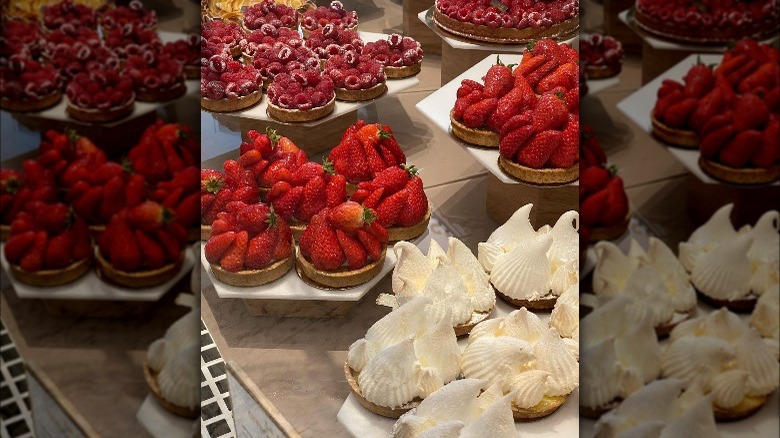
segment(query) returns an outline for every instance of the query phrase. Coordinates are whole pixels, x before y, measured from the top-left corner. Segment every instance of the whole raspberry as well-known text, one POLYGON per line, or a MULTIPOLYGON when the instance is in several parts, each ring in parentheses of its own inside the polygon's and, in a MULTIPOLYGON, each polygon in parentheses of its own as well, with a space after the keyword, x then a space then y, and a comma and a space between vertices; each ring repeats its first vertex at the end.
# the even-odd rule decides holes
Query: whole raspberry
POLYGON ((361 82, 359 77, 355 75, 350 75, 345 78, 344 81, 345 88, 349 89, 350 90, 356 90, 361 88, 361 82))

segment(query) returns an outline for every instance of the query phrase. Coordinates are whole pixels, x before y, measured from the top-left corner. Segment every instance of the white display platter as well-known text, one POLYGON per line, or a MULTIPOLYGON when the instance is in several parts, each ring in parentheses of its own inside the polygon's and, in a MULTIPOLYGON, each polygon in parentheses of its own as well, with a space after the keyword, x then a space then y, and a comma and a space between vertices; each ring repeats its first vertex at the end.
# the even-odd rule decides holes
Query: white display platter
POLYGON ((618 76, 602 79, 587 79, 588 93, 585 97, 589 95, 593 95, 597 94, 602 91, 615 86, 619 84, 620 80, 618 76))
MULTIPOLYGON (((464 148, 491 173, 503 183, 508 184, 521 184, 521 182, 510 177, 501 170, 498 164, 499 153, 498 148, 490 149, 474 147, 452 135, 450 129, 450 112, 454 105, 457 98, 457 91, 463 79, 470 79, 478 81, 485 75, 490 67, 495 64, 496 56, 500 56, 505 64, 520 63, 522 55, 518 54, 491 54, 475 65, 419 102, 416 107, 421 113, 437 127, 450 135, 453 140, 464 148)), ((572 185, 579 185, 576 180, 572 185)))
MULTIPOLYGON (((719 438, 737 438, 746 436, 759 437, 776 437, 780 432, 780 418, 777 414, 780 409, 780 390, 776 389, 767 402, 757 413, 745 419, 732 422, 716 422, 719 438)), ((581 419, 580 432, 580 438, 590 438, 594 436, 596 420, 584 418, 581 419)), ((716 309, 704 304, 699 299, 694 317, 705 315, 710 313, 716 309)), ((659 342, 663 349, 668 343, 668 337, 659 342)), ((745 321, 749 319, 750 314, 737 314, 745 321)), ((587 299, 583 297, 583 303, 587 299)), ((592 294, 585 294, 594 297, 592 294)))
MULTIPOLYGON (((502 44, 486 42, 473 42, 446 32, 439 28, 433 20, 433 13, 435 6, 418 14, 419 20, 426 24, 429 28, 442 38, 447 44, 456 49, 466 50, 501 51, 516 51, 519 53, 525 52, 525 44, 502 44)), ((560 42, 576 46, 579 37, 575 36, 571 38, 560 42)))
MULTIPOLYGON (((577 388, 562 407, 550 416, 539 420, 527 422, 515 422, 515 426, 519 436, 552 437, 577 437, 579 428, 579 392, 577 388)), ((397 420, 384 417, 371 413, 362 406, 351 392, 337 414, 337 419, 348 431, 355 438, 384 438, 388 437, 393 425, 397 420)), ((515 309, 497 297, 496 307, 490 319, 506 316, 515 309)), ((458 341, 461 350, 465 349, 469 337, 462 337, 458 341)), ((546 323, 549 319, 549 313, 536 313, 546 323)))
MULTIPOLYGON (((411 77, 402 79, 388 79, 386 83, 388 88, 387 92, 378 98, 366 101, 356 102, 350 102, 336 101, 335 108, 331 114, 323 118, 314 121, 299 123, 291 123, 286 125, 301 127, 314 127, 373 103, 382 98, 399 93, 419 84, 419 80, 416 75, 411 77)), ((267 114, 268 102, 267 95, 264 95, 262 101, 258 104, 246 110, 227 113, 213 113, 271 122, 279 124, 286 124, 272 118, 267 114)), ((359 31, 358 33, 361 39, 365 42, 373 42, 388 38, 387 34, 376 33, 359 31)))
MULTIPOLYGON (((637 25, 634 18, 634 8, 630 8, 618 14, 619 19, 638 34, 646 42, 655 49, 662 50, 689 51, 716 53, 722 53, 727 49, 727 45, 707 44, 700 44, 676 42, 659 38, 648 33, 637 25)), ((763 43, 771 43, 778 38, 774 37, 761 41, 763 43)))
MULTIPOLYGON (((11 274, 9 264, 4 255, 0 258, 0 262, 19 298, 28 299, 77 300, 102 301, 128 301, 151 302, 157 301, 166 293, 186 274, 190 271, 194 264, 195 258, 192 252, 185 249, 182 267, 175 277, 163 284, 155 287, 138 289, 126 288, 103 282, 98 276, 94 268, 82 277, 74 282, 63 286, 42 288, 27 285, 16 280, 11 274)), ((5 245, 0 245, 1 252, 5 245)))
MULTIPOLYGON (((723 55, 703 54, 692 54, 617 104, 618 109, 649 135, 652 135, 652 123, 650 115, 655 105, 657 98, 657 93, 665 79, 673 79, 681 82, 686 73, 696 64, 699 57, 704 64, 720 64, 723 55)), ((701 170, 698 164, 699 154, 698 150, 667 147, 668 152, 674 156, 679 162, 704 183, 711 184, 725 184, 709 176, 701 170)), ((780 185, 780 181, 772 184, 773 185, 780 185)), ((660 143, 665 146, 665 143, 660 143)))

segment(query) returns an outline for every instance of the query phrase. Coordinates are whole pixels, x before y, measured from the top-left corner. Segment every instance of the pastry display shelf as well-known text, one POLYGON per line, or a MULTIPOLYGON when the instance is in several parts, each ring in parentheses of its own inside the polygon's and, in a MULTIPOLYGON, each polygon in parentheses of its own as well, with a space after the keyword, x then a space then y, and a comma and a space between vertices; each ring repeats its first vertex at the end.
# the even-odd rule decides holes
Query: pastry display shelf
MULTIPOLYGON (((266 94, 258 104, 246 109, 234 112, 223 113, 202 111, 202 123, 205 129, 212 119, 216 131, 222 130, 221 125, 232 131, 238 131, 243 134, 252 129, 265 133, 267 126, 277 130, 290 138, 297 144, 305 145, 306 153, 316 153, 333 147, 338 143, 344 130, 357 120, 357 110, 369 106, 386 97, 395 95, 420 83, 416 75, 408 78, 398 79, 387 79, 387 93, 372 100, 353 102, 336 101, 334 111, 327 116, 317 120, 299 123, 288 123, 277 121, 268 115, 268 98, 266 94)), ((358 31, 359 35, 364 42, 373 42, 385 39, 389 36, 381 33, 358 31)))
POLYGON ((607 89, 615 86, 620 83, 619 75, 614 77, 601 79, 587 79, 588 93, 583 97, 591 96, 595 95, 607 89))
MULTIPOLYGON (((18 297, 22 299, 35 299, 73 301, 86 301, 155 302, 159 300, 192 269, 195 259, 193 251, 185 250, 182 266, 178 273, 170 280, 158 286, 138 289, 127 288, 105 282, 100 279, 94 264, 91 270, 74 282, 60 286, 42 288, 28 285, 20 282, 11 274, 9 264, 4 254, 0 259, 0 263, 18 297)), ((0 245, 0 250, 4 249, 4 245, 0 245)))
MULTIPOLYGON (((528 422, 516 421, 515 426, 519 436, 532 435, 538 437, 544 437, 577 436, 579 428, 579 411, 578 407, 579 395, 579 390, 575 389, 566 402, 555 413, 543 418, 528 422)), ((383 438, 389 436, 391 429, 397 420, 373 414, 361 405, 354 394, 350 393, 338 413, 337 419, 355 438, 383 438)), ((496 306, 490 319, 503 317, 516 310, 497 297, 496 306)), ((457 341, 461 351, 467 346, 468 337, 464 336, 457 341)), ((539 313, 537 314, 546 324, 549 320, 549 313, 539 313)))
MULTIPOLYGON (((503 54, 524 52, 526 44, 502 44, 471 40, 451 34, 441 29, 433 20, 434 6, 418 14, 418 19, 424 23, 442 39, 442 63, 441 78, 442 84, 447 83, 483 58, 485 52, 503 54)), ((575 36, 561 42, 576 46, 579 37, 575 36)))
MULTIPOLYGON (((728 47, 724 44, 704 44, 688 43, 669 40, 650 34, 638 26, 634 17, 634 8, 630 8, 618 14, 620 20, 624 23, 642 39, 642 82, 647 83, 692 53, 723 53, 728 47)), ((779 40, 776 36, 762 41, 762 43, 773 43, 779 40)))
MULTIPOLYGON (((652 127, 651 114, 657 99, 657 93, 665 79, 672 79, 681 81, 690 68, 696 64, 699 58, 705 64, 719 64, 723 55, 713 54, 691 54, 668 70, 627 97, 617 104, 617 108, 649 135, 652 135, 652 127)), ((667 150, 685 167, 700 180, 706 184, 715 185, 728 185, 730 184, 716 180, 704 173, 698 165, 699 151, 695 149, 685 149, 668 146, 667 150)), ((780 186, 780 182, 775 182, 771 186, 780 186)))
MULTIPOLYGON (((563 186, 538 186, 522 183, 506 175, 500 168, 498 164, 499 153, 497 148, 491 149, 471 146, 451 134, 450 112, 456 101, 457 91, 463 79, 471 79, 479 81, 495 62, 496 54, 491 54, 419 102, 416 107, 435 127, 450 135, 454 142, 462 147, 489 171, 488 204, 488 211, 497 222, 502 223, 515 211, 524 204, 531 202, 539 206, 539 211, 532 212, 532 222, 537 227, 555 220, 565 211, 576 208, 578 196, 578 181, 563 186)), ((504 63, 520 63, 522 54, 511 54, 504 57, 504 63)))

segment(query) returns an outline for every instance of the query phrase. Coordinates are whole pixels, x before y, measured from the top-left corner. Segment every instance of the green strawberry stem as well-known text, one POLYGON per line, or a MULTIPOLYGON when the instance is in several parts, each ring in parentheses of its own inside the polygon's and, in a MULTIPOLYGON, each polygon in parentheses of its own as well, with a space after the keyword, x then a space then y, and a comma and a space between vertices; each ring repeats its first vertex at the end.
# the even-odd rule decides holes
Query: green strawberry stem
POLYGON ((268 223, 268 227, 271 228, 275 227, 277 223, 278 216, 275 212, 273 207, 271 204, 270 208, 270 212, 266 214, 267 218, 264 222, 268 223))
POLYGON ((497 58, 496 65, 503 65, 501 66, 505 65, 501 62, 500 57, 500 55, 497 55, 497 58))
POLYGON ((324 157, 322 165, 323 169, 327 174, 334 175, 336 174, 335 168, 333 162, 332 162, 327 158, 329 157, 324 157))
POLYGON ((387 139, 391 137, 392 135, 390 132, 386 131, 382 128, 381 127, 378 131, 377 135, 379 139, 387 139))
POLYGON ((133 172, 132 162, 126 157, 124 157, 121 162, 121 166, 124 172, 131 174, 135 173, 133 172))
POLYGON ((68 127, 64 129, 67 136, 71 145, 75 145, 75 143, 82 137, 72 128, 68 127))
POLYGON ((276 145, 278 142, 282 137, 282 136, 278 134, 275 130, 269 127, 266 128, 266 133, 271 141, 272 145, 276 145))
POLYGON ((211 176, 207 180, 203 182, 203 188, 207 191, 213 194, 218 194, 224 185, 224 180, 221 178, 211 176))
POLYGON ((419 172, 419 168, 418 170, 415 165, 411 164, 402 164, 400 165, 410 176, 414 176, 419 172))
POLYGON ((162 209, 162 221, 164 224, 168 224, 172 223, 175 219, 175 212, 168 208, 166 207, 162 209))
POLYGON ((4 189, 6 193, 12 194, 16 194, 22 186, 21 180, 15 177, 11 177, 4 181, 4 189))
POLYGON ((365 224, 369 224, 373 222, 376 218, 376 215, 372 209, 366 208, 364 207, 363 211, 363 215, 362 219, 365 224))
POLYGON ((526 44, 526 49, 529 50, 533 50, 537 42, 538 41, 531 41, 526 44))
POLYGON ((607 169, 611 175, 615 175, 617 174, 619 170, 618 169, 615 165, 610 165, 612 166, 607 167, 607 169))

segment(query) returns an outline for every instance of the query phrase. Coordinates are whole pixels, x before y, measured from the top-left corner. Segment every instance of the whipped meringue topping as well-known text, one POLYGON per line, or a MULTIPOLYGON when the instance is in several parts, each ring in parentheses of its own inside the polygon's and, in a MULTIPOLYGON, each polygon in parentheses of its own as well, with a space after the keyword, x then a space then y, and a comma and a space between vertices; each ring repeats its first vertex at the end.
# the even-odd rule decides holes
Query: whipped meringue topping
POLYGON ((671 250, 659 239, 650 237, 648 251, 644 251, 636 241, 632 239, 630 252, 626 255, 613 243, 605 241, 597 243, 594 249, 597 256, 596 265, 593 276, 593 290, 602 303, 620 295, 628 296, 632 299, 631 312, 640 318, 642 314, 650 314, 654 326, 661 326, 671 322, 676 313, 681 314, 691 313, 696 304, 695 291, 689 281, 688 275, 671 250))
POLYGON ((199 323, 200 313, 200 308, 196 306, 168 328, 163 338, 158 339, 151 343, 147 351, 146 362, 153 371, 157 373, 157 382, 161 393, 165 399, 177 405, 194 409, 198 404, 200 399, 198 382, 199 377, 198 358, 200 351, 199 323))
POLYGON ((441 318, 435 318, 436 310, 432 305, 432 301, 425 297, 417 297, 394 310, 374 324, 367 332, 366 337, 351 344, 348 353, 348 365, 358 373, 357 380, 363 396, 371 402, 381 406, 396 408, 404 405, 417 398, 423 399, 457 377, 459 373, 460 352, 452 326, 451 312, 447 309, 441 318))
POLYGON ((447 310, 451 311, 454 326, 467 324, 475 317, 475 313, 489 313, 495 305, 495 294, 491 286, 487 275, 483 270, 477 259, 464 243, 452 236, 448 240, 448 249, 446 254, 435 240, 431 240, 427 256, 423 254, 415 245, 404 241, 395 244, 394 249, 398 260, 392 273, 392 286, 399 306, 419 296, 428 297, 432 302, 434 317, 441 318, 447 310))
POLYGON ((579 334, 579 285, 572 285, 558 298, 550 316, 549 323, 550 327, 555 328, 562 337, 578 340, 579 334))
POLYGON ((669 345, 662 355, 662 375, 681 379, 688 384, 697 384, 705 393, 712 394, 714 403, 723 408, 727 409, 738 405, 745 396, 763 396, 769 394, 780 386, 780 366, 777 361, 777 353, 756 331, 752 329, 735 314, 722 308, 707 315, 682 323, 671 332, 669 345))
POLYGON ((754 328, 763 337, 772 339, 776 341, 780 340, 780 284, 776 284, 763 293, 757 301, 756 306, 750 318, 750 326, 754 328))
POLYGON ((602 416, 595 425, 595 436, 600 438, 613 437, 647 437, 718 436, 712 407, 712 396, 704 396, 699 388, 692 386, 684 390, 685 382, 679 379, 670 378, 652 382, 623 401, 618 407, 602 416))
POLYGON ((561 338, 556 330, 547 326, 539 317, 522 308, 502 318, 492 319, 479 324, 472 330, 466 347, 461 357, 461 371, 464 377, 483 379, 493 384, 499 385, 504 394, 514 394, 512 401, 515 406, 527 409, 538 405, 545 396, 566 396, 578 387, 579 364, 570 346, 561 338))
POLYGON ((490 275, 490 280, 497 289, 511 298, 523 300, 534 300, 550 296, 559 296, 572 285, 577 285, 579 280, 578 253, 578 236, 579 216, 576 211, 568 211, 561 216, 553 227, 545 226, 535 231, 529 220, 529 215, 534 204, 526 204, 514 213, 507 222, 495 230, 487 240, 478 245, 478 259, 482 266, 490 275))
POLYGON ((485 436, 503 438, 513 438, 517 435, 511 407, 512 394, 504 396, 498 384, 489 385, 480 395, 487 382, 477 379, 461 379, 446 385, 421 402, 418 407, 402 415, 394 425, 391 434, 395 438, 438 437, 456 437, 461 438, 485 436))

